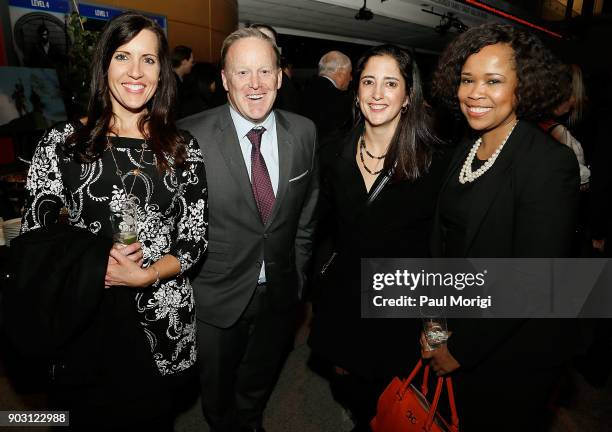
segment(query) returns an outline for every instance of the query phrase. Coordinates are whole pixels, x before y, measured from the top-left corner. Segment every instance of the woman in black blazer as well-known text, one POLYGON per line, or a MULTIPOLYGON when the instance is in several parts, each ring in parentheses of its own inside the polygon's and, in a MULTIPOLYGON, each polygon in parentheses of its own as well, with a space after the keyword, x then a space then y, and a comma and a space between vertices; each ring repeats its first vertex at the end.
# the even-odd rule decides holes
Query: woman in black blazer
POLYGON ((437 141, 432 135, 428 122, 427 108, 422 97, 419 73, 413 58, 406 52, 394 46, 387 45, 369 49, 356 66, 358 121, 356 127, 338 143, 339 150, 325 171, 320 204, 333 223, 334 245, 337 255, 329 267, 324 285, 313 301, 314 315, 309 342, 314 352, 335 367, 331 375, 332 390, 337 399, 350 409, 356 424, 355 431, 369 431, 369 422, 374 415, 378 396, 394 375, 407 373, 419 357, 418 347, 408 341, 417 339, 421 326, 420 321, 397 319, 361 319, 360 259, 371 257, 429 257, 429 240, 438 191, 447 166, 447 159, 437 148, 437 141))
MULTIPOLYGON (((464 141, 457 150, 440 193, 432 237, 433 256, 502 258, 525 257, 565 257, 569 255, 579 189, 578 167, 572 151, 550 138, 531 123, 552 110, 567 91, 558 91, 560 64, 535 37, 525 31, 505 25, 491 24, 471 29, 457 38, 444 52, 434 78, 434 94, 452 109, 463 114, 477 139, 464 141)), ((456 382, 457 402, 463 431, 543 431, 546 411, 545 406, 569 351, 571 328, 558 320, 464 320, 449 322, 449 328, 453 333, 447 344, 433 351, 421 350, 439 376, 452 372, 456 382)))

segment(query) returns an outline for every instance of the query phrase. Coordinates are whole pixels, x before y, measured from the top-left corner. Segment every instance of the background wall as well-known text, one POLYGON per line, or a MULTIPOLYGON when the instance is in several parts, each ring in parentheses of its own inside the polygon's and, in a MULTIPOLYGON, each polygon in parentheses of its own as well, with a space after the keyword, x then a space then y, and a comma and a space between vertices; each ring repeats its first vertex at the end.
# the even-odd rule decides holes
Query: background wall
POLYGON ((168 37, 171 48, 177 45, 187 45, 193 49, 196 61, 215 62, 219 60, 221 44, 225 37, 237 28, 238 18, 238 0, 109 0, 95 1, 91 2, 127 9, 131 8, 137 10, 146 11, 166 16, 168 20, 168 37))
MULTIPOLYGON (((190 46, 193 50, 196 61, 211 62, 218 62, 220 55, 220 49, 223 39, 230 33, 237 28, 238 20, 238 0, 92 0, 91 3, 125 9, 133 9, 167 16, 168 23, 168 37, 171 48, 180 44, 190 46)), ((17 65, 17 59, 13 51, 7 0, 0 0, 0 22, 4 37, 4 42, 9 65, 17 65)))

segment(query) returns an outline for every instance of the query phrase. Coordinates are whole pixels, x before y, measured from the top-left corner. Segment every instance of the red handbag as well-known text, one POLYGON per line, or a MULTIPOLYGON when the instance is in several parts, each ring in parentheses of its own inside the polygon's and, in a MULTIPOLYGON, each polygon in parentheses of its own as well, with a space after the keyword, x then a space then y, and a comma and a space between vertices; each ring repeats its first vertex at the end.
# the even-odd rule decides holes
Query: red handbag
POLYGON ((377 413, 370 423, 371 428, 373 432, 459 432, 459 421, 456 410, 452 382, 450 377, 438 377, 437 384, 433 400, 431 406, 426 398, 428 390, 429 365, 425 365, 423 380, 420 391, 411 383, 423 365, 420 359, 407 379, 401 381, 398 377, 394 378, 380 396, 377 406, 377 413), (440 398, 444 380, 446 384, 451 412, 451 425, 436 412, 440 398))

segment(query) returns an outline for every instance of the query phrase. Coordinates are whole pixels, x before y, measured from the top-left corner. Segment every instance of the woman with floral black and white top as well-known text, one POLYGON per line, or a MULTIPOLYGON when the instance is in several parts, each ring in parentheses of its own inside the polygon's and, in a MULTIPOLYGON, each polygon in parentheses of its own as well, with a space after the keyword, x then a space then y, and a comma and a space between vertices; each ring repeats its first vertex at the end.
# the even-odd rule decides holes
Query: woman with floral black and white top
MULTIPOLYGON (((192 287, 185 274, 204 254, 207 244, 207 192, 204 162, 197 141, 186 132, 177 130, 170 112, 176 91, 164 33, 151 19, 135 13, 126 13, 110 21, 101 35, 94 54, 90 100, 87 120, 56 125, 41 141, 34 155, 27 182, 28 194, 22 228, 24 232, 57 222, 62 207, 68 208, 68 223, 102 236, 112 236, 110 216, 127 203, 135 208, 138 242, 111 249, 105 279, 106 293, 124 291, 128 293, 147 354, 144 364, 136 363, 131 353, 101 370, 87 390, 64 388, 60 391, 60 403, 71 408, 71 420, 89 422, 97 426, 121 418, 122 427, 131 423, 170 428, 171 396, 196 360, 195 315, 192 287)), ((123 335, 105 335, 102 342, 111 345, 123 335)), ((108 326, 121 333, 114 321, 108 326)))

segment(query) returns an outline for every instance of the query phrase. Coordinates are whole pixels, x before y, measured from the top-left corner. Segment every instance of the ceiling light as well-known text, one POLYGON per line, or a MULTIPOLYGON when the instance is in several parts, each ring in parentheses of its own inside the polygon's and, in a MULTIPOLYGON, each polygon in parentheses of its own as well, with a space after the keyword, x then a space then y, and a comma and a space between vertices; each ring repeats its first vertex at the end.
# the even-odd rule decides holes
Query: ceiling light
POLYGON ((360 20, 368 21, 372 19, 374 15, 371 10, 367 9, 366 4, 366 0, 364 0, 364 3, 362 8, 358 10, 357 14, 355 15, 355 19, 360 20))

